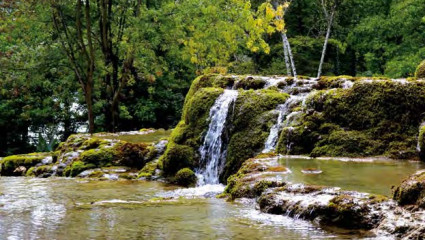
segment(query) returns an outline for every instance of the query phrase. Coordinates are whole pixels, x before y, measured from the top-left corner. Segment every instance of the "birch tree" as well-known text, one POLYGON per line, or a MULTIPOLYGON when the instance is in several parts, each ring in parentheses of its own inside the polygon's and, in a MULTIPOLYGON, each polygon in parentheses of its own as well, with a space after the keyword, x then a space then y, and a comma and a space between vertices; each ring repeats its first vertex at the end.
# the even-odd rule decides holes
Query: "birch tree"
MULTIPOLYGON (((284 28, 282 32, 281 30, 280 33, 282 39, 282 43, 284 54, 285 63, 287 71, 287 75, 290 76, 294 76, 295 78, 297 77, 297 73, 295 64, 291 48, 289 41, 287 37, 286 31, 284 28)), ((285 14, 288 8, 292 1, 293 0, 285 0, 281 3, 278 2, 280 1, 274 0, 273 2, 273 6, 277 12, 279 9, 283 9, 283 13, 285 14)), ((278 20, 284 16, 281 17, 277 15, 276 17, 278 20)))
POLYGON ((325 39, 322 52, 318 70, 317 77, 318 78, 320 78, 322 74, 322 69, 326 54, 328 42, 330 37, 331 31, 338 5, 340 4, 340 0, 320 0, 320 4, 322 8, 326 22, 327 27, 325 39))

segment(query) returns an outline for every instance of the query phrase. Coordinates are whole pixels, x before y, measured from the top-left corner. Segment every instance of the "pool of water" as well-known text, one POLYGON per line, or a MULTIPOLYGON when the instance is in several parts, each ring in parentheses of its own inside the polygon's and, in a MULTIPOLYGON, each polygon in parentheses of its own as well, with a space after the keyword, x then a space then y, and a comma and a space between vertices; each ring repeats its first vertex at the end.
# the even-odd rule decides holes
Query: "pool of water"
POLYGON ((402 181, 410 175, 421 169, 425 169, 425 164, 421 162, 386 160, 377 160, 372 162, 364 161, 351 161, 329 160, 307 159, 298 159, 281 157, 279 161, 283 165, 290 169, 292 173, 283 176, 284 180, 296 183, 302 183, 318 185, 341 187, 343 189, 391 196, 391 187, 399 185, 402 181), (321 174, 305 174, 306 170, 320 170, 321 174))
POLYGON ((151 199, 168 193, 175 194, 175 188, 156 182, 130 181, 90 181, 74 179, 54 178, 48 179, 26 178, 4 178, 0 179, 0 239, 7 239, 157 239, 332 239, 352 238, 354 236, 326 232, 305 221, 295 220, 282 216, 267 215, 256 211, 252 203, 229 203, 222 199, 210 198, 178 198, 174 200, 157 202, 151 199))

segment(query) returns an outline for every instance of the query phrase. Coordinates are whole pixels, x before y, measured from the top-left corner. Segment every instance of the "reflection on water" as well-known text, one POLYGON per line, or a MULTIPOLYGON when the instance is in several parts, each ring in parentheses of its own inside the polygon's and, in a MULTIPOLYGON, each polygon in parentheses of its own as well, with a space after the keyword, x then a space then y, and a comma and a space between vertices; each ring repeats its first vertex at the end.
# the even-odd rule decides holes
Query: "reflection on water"
POLYGON ((391 187, 399 185, 405 178, 419 170, 425 168, 425 164, 420 162, 398 161, 386 160, 370 162, 350 162, 335 160, 299 159, 295 159, 282 157, 280 163, 293 171, 283 177, 283 181, 290 181, 296 183, 302 183, 329 186, 336 186, 346 190, 351 190, 386 195, 391 196, 391 187), (306 170, 320 170, 321 174, 309 174, 306 170))
MULTIPOLYGON (((138 239, 309 239, 350 238, 350 236, 335 235, 327 233, 306 222, 285 217, 263 214, 255 210, 252 203, 229 203, 222 199, 210 198, 191 198, 183 197, 168 201, 148 201, 152 199, 166 195, 171 192, 176 193, 175 189, 156 182, 122 181, 91 181, 71 179, 60 179, 0 178, 0 239, 138 239)), ((186 194, 194 189, 187 191, 182 191, 186 194)))

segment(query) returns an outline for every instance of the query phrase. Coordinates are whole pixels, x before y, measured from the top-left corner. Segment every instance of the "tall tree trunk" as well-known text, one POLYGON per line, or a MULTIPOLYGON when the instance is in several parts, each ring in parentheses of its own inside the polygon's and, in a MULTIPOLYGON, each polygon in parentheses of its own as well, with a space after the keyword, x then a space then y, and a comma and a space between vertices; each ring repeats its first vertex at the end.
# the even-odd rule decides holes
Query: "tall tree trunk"
POLYGON ((334 15, 335 11, 332 11, 332 12, 328 21, 327 31, 323 48, 320 62, 318 70, 317 78, 320 78, 322 73, 322 69, 326 53, 327 49, 328 42, 330 37, 331 30, 333 22, 334 15))
POLYGON ((94 134, 94 124, 93 101, 93 92, 94 82, 93 78, 94 76, 95 62, 94 49, 92 37, 90 10, 90 1, 86 1, 85 6, 85 12, 87 32, 87 38, 89 50, 89 65, 87 70, 88 74, 87 73, 86 88, 86 100, 88 107, 89 130, 90 134, 94 134))
POLYGON ((289 41, 286 34, 284 33, 280 34, 282 35, 283 42, 287 49, 290 62, 292 70, 293 76, 295 78, 297 78, 297 73, 295 63, 293 57, 292 52, 289 41))

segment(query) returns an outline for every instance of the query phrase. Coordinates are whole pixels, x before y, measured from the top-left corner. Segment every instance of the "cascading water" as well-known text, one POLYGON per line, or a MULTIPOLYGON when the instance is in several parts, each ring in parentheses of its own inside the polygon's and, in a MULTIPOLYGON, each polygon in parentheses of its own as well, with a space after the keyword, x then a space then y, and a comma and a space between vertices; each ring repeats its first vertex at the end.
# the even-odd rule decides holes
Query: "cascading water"
POLYGON ((279 133, 280 129, 285 125, 289 125, 290 121, 285 121, 293 106, 300 103, 302 101, 302 97, 300 96, 292 95, 285 103, 278 106, 279 115, 278 116, 277 122, 271 127, 269 136, 268 137, 265 144, 265 147, 263 151, 265 153, 273 151, 276 147, 278 141, 279 133))
POLYGON ((199 151, 201 155, 201 165, 206 167, 197 171, 198 177, 200 179, 199 184, 219 184, 219 174, 224 164, 225 154, 223 150, 223 143, 222 136, 223 132, 231 105, 236 101, 238 94, 238 90, 225 90, 223 94, 219 96, 210 111, 209 116, 210 124, 202 146, 200 147, 199 151))
MULTIPOLYGON (((265 143, 263 153, 271 152, 275 150, 277 145, 280 130, 284 127, 289 127, 294 120, 301 113, 296 111, 294 112, 292 111, 294 107, 304 103, 305 100, 313 88, 314 84, 316 84, 316 80, 312 79, 306 80, 295 80, 292 84, 285 87, 282 91, 291 94, 287 101, 284 104, 278 105, 277 110, 279 113, 278 118, 276 123, 271 127, 269 135, 265 143)), ((270 84, 266 84, 266 86, 274 86, 278 84, 278 81, 274 80, 270 84)))

